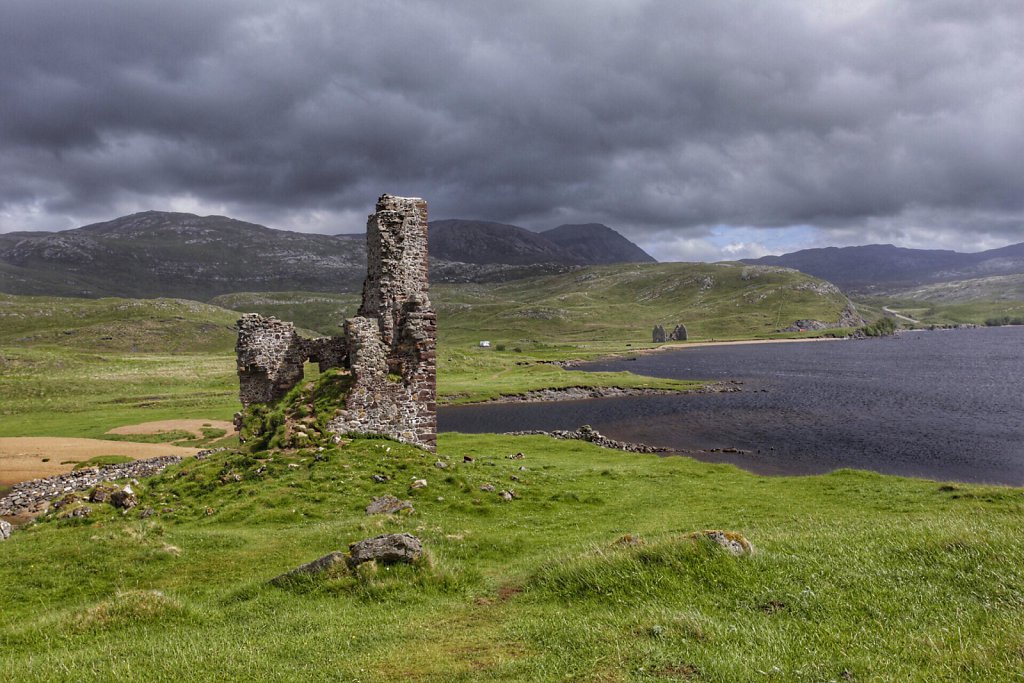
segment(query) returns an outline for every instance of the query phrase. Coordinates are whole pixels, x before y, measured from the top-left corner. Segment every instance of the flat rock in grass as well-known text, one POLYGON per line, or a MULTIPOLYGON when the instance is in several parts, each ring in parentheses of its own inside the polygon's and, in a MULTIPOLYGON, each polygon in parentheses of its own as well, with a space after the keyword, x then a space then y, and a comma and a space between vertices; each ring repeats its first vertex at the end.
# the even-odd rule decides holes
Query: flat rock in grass
POLYGON ((397 497, 388 495, 373 498, 371 503, 366 507, 365 511, 367 515, 385 514, 395 514, 403 510, 408 510, 410 515, 414 510, 411 501, 398 499, 397 497))
POLYGON ((0 541, 4 541, 8 539, 12 533, 13 529, 11 524, 4 520, 0 519, 0 541))
POLYGON ((351 568, 369 561, 375 561, 381 564, 412 563, 422 556, 422 542, 416 537, 407 533, 388 534, 366 539, 350 545, 348 563, 351 568))
POLYGON ((754 552, 754 548, 750 542, 741 534, 734 532, 718 530, 706 530, 689 534, 688 537, 696 539, 705 538, 718 545, 733 556, 743 556, 750 555, 754 552))
POLYGON ((303 576, 311 576, 319 574, 345 562, 346 558, 345 554, 339 551, 336 551, 289 571, 270 580, 271 584, 279 586, 286 584, 289 580, 303 576))

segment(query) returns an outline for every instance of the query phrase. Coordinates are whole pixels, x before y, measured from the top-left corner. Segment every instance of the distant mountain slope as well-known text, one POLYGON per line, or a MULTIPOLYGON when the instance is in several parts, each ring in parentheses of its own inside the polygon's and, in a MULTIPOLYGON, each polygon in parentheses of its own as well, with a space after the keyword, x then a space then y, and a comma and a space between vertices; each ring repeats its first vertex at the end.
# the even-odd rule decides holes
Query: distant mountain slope
POLYGON ((62 232, 7 235, 0 241, 0 290, 11 293, 83 296, 178 297, 204 300, 221 293, 280 289, 325 290, 358 290, 365 275, 365 244, 358 240, 340 240, 332 236, 282 231, 221 216, 200 217, 190 214, 149 211, 62 232))
POLYGON ((558 245, 581 263, 594 264, 632 263, 654 263, 655 259, 616 231, 602 224, 592 223, 588 224, 565 224, 540 234, 558 245))
POLYGON ((791 267, 806 273, 827 279, 845 289, 853 291, 886 291, 930 283, 955 281, 981 277, 1024 273, 1024 242, 1001 248, 975 253, 962 253, 946 250, 927 250, 902 248, 889 245, 871 245, 851 247, 833 247, 803 250, 779 256, 768 256, 757 259, 744 259, 745 263, 791 267))
POLYGON ((485 221, 450 219, 430 222, 430 253, 433 258, 465 263, 522 265, 540 263, 566 263, 569 257, 561 247, 541 235, 517 226, 485 221))
MULTIPOLYGON (((243 291, 359 292, 366 272, 365 234, 321 235, 278 230, 225 217, 149 211, 66 231, 0 234, 0 292, 25 295, 90 297, 115 296, 143 298, 174 297, 207 300, 221 294, 243 291)), ((498 281, 563 271, 586 264, 652 259, 618 233, 603 226, 566 226, 550 231, 555 239, 514 226, 476 221, 449 220, 431 223, 431 270, 440 282, 498 281)))
POLYGON ((612 229, 600 224, 564 225, 542 233, 536 233, 517 226, 492 222, 452 219, 431 222, 430 250, 433 257, 450 261, 479 264, 533 265, 543 263, 570 265, 589 265, 637 262, 654 262, 654 259, 637 246, 612 229))

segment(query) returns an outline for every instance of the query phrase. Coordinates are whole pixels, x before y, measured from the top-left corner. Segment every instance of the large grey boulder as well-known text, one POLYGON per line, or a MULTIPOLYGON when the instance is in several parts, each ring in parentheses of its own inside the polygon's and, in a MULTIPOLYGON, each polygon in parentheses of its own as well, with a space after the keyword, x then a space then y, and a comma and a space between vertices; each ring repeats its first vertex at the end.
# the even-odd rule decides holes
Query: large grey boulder
POLYGON ((0 520, 0 541, 4 541, 8 539, 11 534, 13 529, 11 524, 4 520, 0 520))
POLYGON ((663 326, 659 324, 654 327, 652 331, 652 343, 664 343, 666 340, 666 334, 665 330, 663 326))
POLYGON ((407 533, 382 535, 354 543, 350 545, 348 563, 351 568, 369 561, 375 561, 382 564, 407 563, 413 563, 422 556, 422 542, 416 537, 407 533))
POLYGON ((303 576, 320 574, 336 566, 344 563, 346 558, 345 554, 339 551, 336 551, 289 571, 270 580, 271 584, 279 586, 286 584, 289 580, 303 576))

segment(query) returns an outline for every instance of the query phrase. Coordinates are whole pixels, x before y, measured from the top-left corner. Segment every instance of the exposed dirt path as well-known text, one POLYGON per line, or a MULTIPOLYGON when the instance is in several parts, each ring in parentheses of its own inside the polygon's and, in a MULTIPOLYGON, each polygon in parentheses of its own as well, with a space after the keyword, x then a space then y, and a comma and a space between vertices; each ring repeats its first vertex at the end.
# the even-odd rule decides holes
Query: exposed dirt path
POLYGON ((178 419, 147 422, 133 425, 126 425, 109 430, 107 434, 118 435, 150 435, 173 431, 186 431, 198 438, 203 438, 202 427, 221 429, 229 434, 235 429, 231 422, 219 420, 187 419, 178 419))
POLYGON ((179 447, 168 444, 147 444, 97 439, 58 437, 1 437, 0 442, 0 485, 4 486, 32 479, 51 476, 71 471, 76 463, 101 455, 124 455, 136 460, 166 455, 191 456, 201 449, 179 447))

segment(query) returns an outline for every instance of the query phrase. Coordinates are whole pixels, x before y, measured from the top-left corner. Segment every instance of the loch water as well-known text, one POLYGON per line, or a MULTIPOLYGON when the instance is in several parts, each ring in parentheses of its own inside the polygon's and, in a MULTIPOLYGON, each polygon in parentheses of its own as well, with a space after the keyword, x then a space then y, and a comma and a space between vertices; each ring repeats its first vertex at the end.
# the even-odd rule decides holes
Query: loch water
POLYGON ((587 364, 579 369, 598 371, 629 370, 637 374, 680 379, 736 380, 742 390, 734 393, 643 396, 538 403, 498 403, 442 408, 438 416, 440 430, 476 433, 539 429, 574 429, 586 423, 614 439, 661 446, 708 461, 728 462, 761 474, 817 474, 845 467, 934 479, 1024 486, 1024 327, 906 332, 891 338, 795 343, 697 347, 587 364), (712 449, 740 449, 743 453, 721 453, 712 449))

